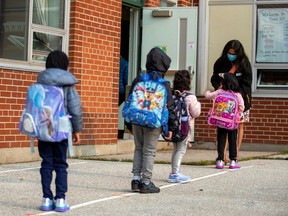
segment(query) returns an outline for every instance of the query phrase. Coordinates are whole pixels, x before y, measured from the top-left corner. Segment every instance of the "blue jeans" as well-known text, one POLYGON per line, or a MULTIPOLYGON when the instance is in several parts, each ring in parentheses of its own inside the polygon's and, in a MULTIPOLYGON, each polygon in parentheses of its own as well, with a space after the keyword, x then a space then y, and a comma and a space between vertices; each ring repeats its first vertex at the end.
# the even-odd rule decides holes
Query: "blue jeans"
POLYGON ((43 193, 43 197, 53 199, 53 194, 51 190, 51 185, 53 174, 52 176, 53 169, 56 173, 56 177, 55 181, 56 189, 56 194, 55 199, 61 198, 65 198, 65 194, 68 190, 67 181, 67 170, 68 166, 67 161, 67 156, 68 140, 64 140, 60 142, 45 142, 38 140, 38 146, 39 154, 42 159, 41 167, 40 169, 42 188, 43 193))
POLYGON ((152 128, 148 128, 136 125, 132 125, 135 145, 134 156, 132 173, 136 176, 142 176, 142 178, 141 182, 145 183, 149 183, 151 181, 153 169, 156 153, 157 146, 159 137, 161 132, 161 128, 154 129, 152 128))

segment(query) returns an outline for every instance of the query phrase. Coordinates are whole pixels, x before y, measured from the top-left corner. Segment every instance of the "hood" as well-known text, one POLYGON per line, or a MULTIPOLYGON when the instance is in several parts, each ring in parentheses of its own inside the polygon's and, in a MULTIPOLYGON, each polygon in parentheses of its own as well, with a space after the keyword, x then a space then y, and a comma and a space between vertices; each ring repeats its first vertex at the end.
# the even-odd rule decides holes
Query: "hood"
POLYGON ((154 70, 160 72, 166 73, 170 66, 171 60, 169 56, 160 49, 161 48, 155 47, 157 48, 152 48, 148 54, 147 53, 146 69, 147 71, 151 71, 154 70))
POLYGON ((62 86, 73 85, 79 82, 78 81, 70 72, 61 69, 55 68, 50 68, 43 71, 38 75, 37 80, 38 83, 43 84, 57 86, 62 86))

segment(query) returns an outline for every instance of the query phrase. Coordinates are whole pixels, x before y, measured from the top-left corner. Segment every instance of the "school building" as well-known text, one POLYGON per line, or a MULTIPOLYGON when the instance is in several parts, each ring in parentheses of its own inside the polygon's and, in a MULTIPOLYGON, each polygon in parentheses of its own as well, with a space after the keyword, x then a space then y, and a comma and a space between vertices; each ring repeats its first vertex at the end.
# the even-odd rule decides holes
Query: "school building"
MULTIPOLYGON (((203 97, 204 90, 212 88, 210 81, 215 60, 219 57, 226 42, 232 39, 237 39, 241 41, 250 60, 253 69, 252 104, 249 123, 245 124, 243 147, 256 145, 262 149, 287 150, 288 146, 288 18, 288 0, 282 0, 175 0, 108 0, 104 1, 90 0, 2 0, 0 4, 0 154, 0 163, 8 163, 38 160, 37 147, 35 155, 30 152, 30 139, 18 132, 18 125, 24 106, 28 86, 35 82, 38 73, 45 69, 45 60, 50 50, 61 49, 69 55, 70 63, 69 70, 80 80, 76 87, 82 99, 84 129, 81 135, 81 144, 73 146, 76 156, 85 156, 123 153, 133 151, 133 140, 125 131, 118 101, 120 55, 128 61, 129 75, 127 89, 136 75, 145 69, 145 59, 148 51, 155 46, 161 47, 172 59, 171 67, 167 74, 168 79, 172 80, 174 71, 188 68, 193 76, 192 89, 202 104, 202 114, 195 122, 195 129, 192 141, 205 145, 214 145, 216 138, 216 128, 207 125, 206 116, 212 103, 203 97)), ((159 148, 167 148, 167 143, 160 141, 159 148)))

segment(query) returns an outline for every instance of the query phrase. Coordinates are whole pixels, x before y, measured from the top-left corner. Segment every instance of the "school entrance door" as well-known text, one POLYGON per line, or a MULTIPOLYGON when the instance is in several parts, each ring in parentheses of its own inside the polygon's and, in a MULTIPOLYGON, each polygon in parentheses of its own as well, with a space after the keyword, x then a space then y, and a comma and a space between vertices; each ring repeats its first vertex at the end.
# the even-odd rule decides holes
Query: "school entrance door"
MULTIPOLYGON (((162 8, 143 8, 143 25, 141 57, 141 70, 145 72, 146 57, 149 51, 154 47, 160 47, 172 60, 170 68, 165 77, 167 79, 172 83, 175 71, 181 69, 185 69, 189 70, 192 76, 191 91, 195 95, 196 83, 196 66, 197 58, 196 60, 197 52, 197 27, 198 7, 174 7, 176 8, 168 7, 162 8)), ((194 130, 191 135, 191 142, 194 142, 194 130)))

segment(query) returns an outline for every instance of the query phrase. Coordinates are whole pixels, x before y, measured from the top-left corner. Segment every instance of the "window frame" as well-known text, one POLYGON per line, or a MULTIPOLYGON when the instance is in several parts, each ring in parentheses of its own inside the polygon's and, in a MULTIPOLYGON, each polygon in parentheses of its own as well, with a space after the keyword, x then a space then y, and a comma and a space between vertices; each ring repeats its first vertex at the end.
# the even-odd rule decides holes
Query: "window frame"
POLYGON ((28 70, 33 72, 37 72, 42 71, 45 67, 45 62, 38 61, 32 59, 33 51, 33 33, 36 32, 42 33, 49 34, 62 37, 62 51, 68 54, 69 48, 69 40, 70 8, 70 0, 65 0, 64 16, 65 14, 64 21, 64 28, 60 29, 48 26, 45 26, 33 23, 33 0, 29 0, 29 6, 27 9, 29 10, 28 33, 28 37, 27 46, 28 46, 27 53, 27 61, 0 58, 0 68, 16 70, 24 70, 24 71, 28 70))
POLYGON ((262 63, 256 62, 257 42, 257 33, 258 29, 257 25, 258 19, 257 13, 258 9, 258 6, 265 5, 287 5, 287 1, 281 0, 273 0, 275 1, 267 0, 254 0, 254 5, 253 14, 254 12, 253 21, 253 46, 252 50, 253 62, 253 93, 255 93, 260 97, 269 97, 288 98, 288 87, 280 86, 274 85, 276 86, 270 85, 259 85, 260 81, 260 80, 257 78, 262 76, 257 74, 260 73, 261 70, 273 70, 277 71, 282 70, 287 70, 288 66, 288 62, 286 63, 262 63))

